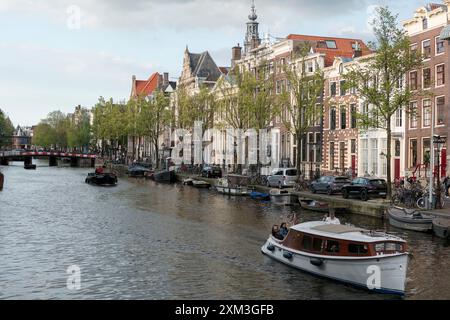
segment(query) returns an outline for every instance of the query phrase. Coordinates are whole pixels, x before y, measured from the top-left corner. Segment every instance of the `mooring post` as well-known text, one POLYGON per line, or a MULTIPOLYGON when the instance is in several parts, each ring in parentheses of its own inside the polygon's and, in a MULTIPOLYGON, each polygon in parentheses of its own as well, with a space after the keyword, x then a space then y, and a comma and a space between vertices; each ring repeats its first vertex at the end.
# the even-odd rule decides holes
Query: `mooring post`
POLYGON ((4 176, 0 171, 0 191, 4 190, 3 189, 4 180, 4 176))
POLYGON ((91 160, 91 168, 95 168, 96 160, 97 159, 93 158, 91 160))

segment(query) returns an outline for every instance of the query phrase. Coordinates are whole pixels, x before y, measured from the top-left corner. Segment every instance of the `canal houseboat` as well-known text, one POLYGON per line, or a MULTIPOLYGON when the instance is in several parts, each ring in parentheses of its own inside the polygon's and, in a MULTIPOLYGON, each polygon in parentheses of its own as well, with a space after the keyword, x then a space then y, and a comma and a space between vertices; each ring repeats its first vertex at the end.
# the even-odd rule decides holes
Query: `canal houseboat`
POLYGON ((278 240, 272 234, 262 248, 262 252, 268 256, 287 265, 312 274, 381 293, 404 295, 408 260, 408 254, 406 250, 406 242, 401 238, 383 233, 363 229, 352 226, 331 224, 321 221, 314 221, 300 224, 292 227, 284 240, 278 240))
POLYGON ((247 187, 241 186, 231 186, 229 182, 228 178, 221 178, 223 179, 219 179, 215 187, 218 193, 233 196, 247 196, 251 193, 250 192, 247 187))

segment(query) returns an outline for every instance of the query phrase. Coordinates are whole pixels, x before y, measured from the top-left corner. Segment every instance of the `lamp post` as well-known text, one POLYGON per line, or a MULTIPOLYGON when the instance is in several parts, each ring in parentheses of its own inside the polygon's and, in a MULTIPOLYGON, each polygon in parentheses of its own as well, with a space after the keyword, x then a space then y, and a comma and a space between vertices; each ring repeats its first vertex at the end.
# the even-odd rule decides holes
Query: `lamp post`
POLYGON ((435 144, 437 147, 437 176, 436 184, 437 182, 436 193, 436 198, 437 204, 439 207, 439 209, 443 209, 441 207, 441 184, 440 180, 441 170, 441 163, 440 165, 441 159, 440 160, 441 152, 441 146, 445 144, 446 143, 446 139, 441 137, 441 136, 436 135, 438 136, 433 136, 433 150, 435 144))

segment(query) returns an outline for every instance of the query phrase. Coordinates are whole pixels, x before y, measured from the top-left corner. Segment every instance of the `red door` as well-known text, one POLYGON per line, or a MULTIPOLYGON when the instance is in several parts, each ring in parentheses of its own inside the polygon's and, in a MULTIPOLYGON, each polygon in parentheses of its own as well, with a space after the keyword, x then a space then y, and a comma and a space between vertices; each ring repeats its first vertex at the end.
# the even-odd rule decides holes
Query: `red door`
POLYGON ((446 177, 447 163, 447 153, 446 149, 442 149, 441 154, 441 177, 446 177))
POLYGON ((395 180, 399 181, 400 179, 400 159, 395 159, 394 170, 395 180))
POLYGON ((352 173, 353 177, 351 178, 355 178, 356 176, 356 155, 352 155, 351 158, 351 163, 352 173))

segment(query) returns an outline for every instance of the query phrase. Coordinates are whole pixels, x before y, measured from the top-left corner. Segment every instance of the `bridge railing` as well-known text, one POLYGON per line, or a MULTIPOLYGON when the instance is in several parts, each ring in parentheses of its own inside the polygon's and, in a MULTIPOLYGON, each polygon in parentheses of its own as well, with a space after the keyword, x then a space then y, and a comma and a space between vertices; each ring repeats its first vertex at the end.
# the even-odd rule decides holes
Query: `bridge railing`
POLYGON ((0 157, 17 157, 32 156, 32 157, 39 156, 43 156, 45 157, 50 156, 59 157, 63 157, 72 158, 70 157, 78 158, 93 159, 97 158, 97 155, 91 154, 74 153, 56 152, 48 152, 26 151, 0 151, 0 157))

